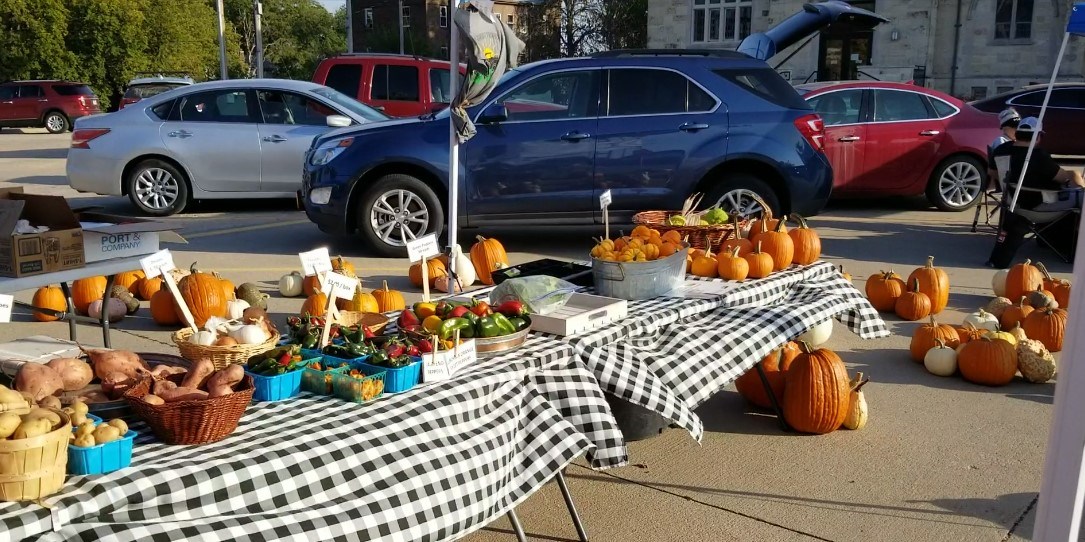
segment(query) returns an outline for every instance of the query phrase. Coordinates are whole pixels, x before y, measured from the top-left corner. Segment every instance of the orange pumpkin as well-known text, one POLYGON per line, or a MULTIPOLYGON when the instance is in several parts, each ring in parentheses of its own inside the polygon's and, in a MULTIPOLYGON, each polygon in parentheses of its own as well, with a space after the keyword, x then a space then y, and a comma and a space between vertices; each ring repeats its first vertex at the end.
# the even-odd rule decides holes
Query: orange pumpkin
POLYGON ((887 312, 895 310, 896 302, 905 291, 905 284, 899 275, 890 270, 881 272, 870 276, 866 283, 865 289, 867 297, 873 307, 880 312, 887 312))
POLYGON ((169 290, 163 288, 155 292, 150 298, 150 310, 153 321, 160 326, 174 326, 179 324, 182 319, 177 316, 178 309, 172 295, 169 290))
POLYGON ((675 245, 681 245, 682 241, 681 234, 676 230, 669 230, 662 234, 661 237, 662 241, 671 243, 675 245))
POLYGON ((351 262, 344 260, 340 255, 331 260, 332 268, 333 271, 348 277, 356 277, 356 268, 351 262))
POLYGON ((1051 352, 1061 351, 1063 343, 1068 314, 1065 309, 1046 308, 1034 311, 1024 318, 1022 326, 1028 338, 1040 341, 1051 352))
POLYGON ((687 262, 686 271, 688 274, 692 274, 692 264, 699 256, 703 256, 705 252, 703 249, 695 249, 690 249, 687 253, 687 262))
MULTIPOLYGON (((209 317, 225 317, 227 300, 223 294, 221 280, 212 274, 197 270, 195 261, 190 268, 190 274, 182 278, 178 283, 178 288, 182 299, 188 307, 193 317, 195 325, 201 328, 209 317)), ((180 321, 184 318, 181 309, 177 306, 177 316, 180 321)))
POLYGON ((70 290, 73 304, 77 313, 86 316, 89 305, 96 300, 102 300, 105 293, 107 282, 107 278, 103 276, 97 276, 74 280, 70 290))
MULTIPOLYGON (((48 309, 63 312, 67 311, 67 300, 61 288, 57 286, 46 286, 37 289, 34 294, 32 300, 32 305, 37 308, 48 309)), ((40 322, 49 322, 58 320, 58 317, 39 312, 33 312, 33 318, 40 322)))
POLYGON ((717 257, 718 265, 718 277, 728 280, 742 281, 746 279, 749 273, 749 264, 740 254, 740 247, 735 247, 728 253, 722 253, 717 257))
POLYGON ((327 296, 323 293, 319 291, 307 297, 301 308, 300 315, 303 316, 309 315, 310 316, 321 317, 325 315, 328 304, 327 296))
POLYGON ((974 383, 992 386, 1002 386, 1011 382, 1018 368, 1017 354, 1014 346, 1005 340, 984 336, 976 340, 971 341, 962 346, 958 354, 958 368, 965 379, 974 383))
MULTIPOLYGON (((773 350, 759 363, 765 372, 773 393, 779 403, 783 401, 785 375, 792 362, 801 353, 798 344, 794 342, 788 342, 783 346, 773 350)), ((771 408, 771 402, 756 367, 741 375, 735 382, 737 392, 753 405, 763 408, 771 408)))
POLYGON ((1022 263, 1017 264, 1011 267, 1006 277, 1005 297, 1011 300, 1016 300, 1030 292, 1035 290, 1042 289, 1043 285, 1043 277, 1041 271, 1036 266, 1032 265, 1031 260, 1026 260, 1022 263))
POLYGON ((718 271, 718 261, 711 251, 711 245, 706 252, 693 260, 691 267, 691 273, 697 276, 709 278, 716 278, 718 271))
POLYGON ((380 312, 378 303, 373 295, 364 291, 359 288, 352 299, 347 300, 343 299, 338 299, 335 304, 339 310, 343 310, 359 312, 379 313, 380 312))
POLYGON ((932 314, 929 322, 918 327, 913 334, 910 346, 910 353, 913 361, 922 364, 928 351, 936 346, 939 340, 949 348, 956 348, 960 343, 960 339, 956 330, 951 325, 938 323, 932 314))
MULTIPOLYGON (((749 236, 751 243, 756 243, 760 235, 769 231, 773 231, 777 229, 781 220, 773 218, 772 210, 766 205, 762 204, 763 211, 760 219, 754 220, 751 224, 749 236)), ((787 233, 786 223, 782 230, 787 233)))
POLYGON ((794 262, 803 265, 808 265, 813 263, 819 259, 821 254, 821 241, 819 235, 814 229, 810 228, 806 220, 801 216, 794 212, 790 217, 798 223, 798 227, 788 232, 793 242, 794 248, 794 262))
POLYGON ((215 278, 219 280, 220 285, 223 298, 228 302, 228 301, 236 299, 236 293, 234 284, 229 280, 224 278, 217 273, 212 273, 215 278))
POLYGON ((742 257, 747 261, 749 270, 748 276, 752 278, 763 278, 769 276, 773 269, 773 260, 771 256, 761 250, 761 244, 759 241, 753 251, 742 257))
POLYGON ((378 307, 378 312, 383 313, 392 311, 403 310, 405 307, 405 302, 401 292, 388 289, 387 281, 383 281, 383 287, 380 289, 376 289, 371 292, 377 303, 378 307))
POLYGON ((897 315, 906 320, 913 321, 919 320, 926 317, 931 314, 931 301, 929 297, 919 289, 919 279, 911 281, 912 288, 900 296, 895 303, 895 311, 897 315))
MULTIPOLYGON (((435 280, 440 277, 448 275, 447 270, 445 265, 441 263, 437 258, 426 261, 429 285, 432 289, 435 280)), ((409 269, 409 279, 414 286, 422 288, 422 265, 420 261, 411 265, 409 269)))
POLYGON ((164 287, 164 279, 160 276, 158 277, 141 279, 139 283, 139 289, 137 297, 142 300, 149 301, 153 295, 164 287))
POLYGON ((492 238, 486 238, 480 235, 477 242, 473 245, 470 251, 470 258, 482 283, 488 285, 493 285, 492 272, 509 265, 509 261, 505 250, 500 242, 492 238))
POLYGON ((744 256, 753 250, 753 245, 749 238, 743 238, 737 212, 731 216, 732 222, 731 221, 732 229, 728 231, 723 242, 719 248, 720 253, 730 252, 737 248, 739 249, 739 256, 744 256))
POLYGON ((848 413, 850 392, 849 379, 845 365, 839 356, 829 349, 813 350, 803 342, 801 346, 802 351, 790 365, 785 375, 783 410, 785 419, 794 429, 805 433, 822 434, 832 432, 840 427, 848 413))
POLYGON ((773 260, 773 271, 779 271, 787 268, 792 264, 794 256, 794 244, 790 236, 784 229, 785 222, 781 220, 777 222, 776 229, 765 232, 757 237, 757 241, 761 246, 763 251, 769 254, 773 260))
POLYGON ((132 284, 145 276, 144 272, 141 270, 136 270, 132 271, 128 271, 116 274, 114 277, 114 284, 120 285, 127 289, 131 288, 132 284))
POLYGON ((979 339, 987 334, 987 330, 980 329, 969 323, 955 328, 959 339, 959 344, 964 344, 979 339))
POLYGON ((1026 304, 1026 299, 1023 295, 1016 305, 1012 305, 1006 308, 1000 318, 1000 325, 1003 330, 1007 331, 1013 328, 1026 317, 1036 309, 1026 304))
POLYGON ((927 295, 931 305, 930 312, 936 314, 942 311, 948 304, 950 285, 948 275, 943 269, 934 267, 934 256, 929 256, 924 266, 916 269, 909 275, 907 283, 911 284, 917 279, 919 283, 919 291, 927 295))
POLYGON ((1071 282, 1066 280, 1055 278, 1051 275, 1042 263, 1036 263, 1044 277, 1043 282, 1044 289, 1050 291, 1061 308, 1068 309, 1070 305, 1071 282))

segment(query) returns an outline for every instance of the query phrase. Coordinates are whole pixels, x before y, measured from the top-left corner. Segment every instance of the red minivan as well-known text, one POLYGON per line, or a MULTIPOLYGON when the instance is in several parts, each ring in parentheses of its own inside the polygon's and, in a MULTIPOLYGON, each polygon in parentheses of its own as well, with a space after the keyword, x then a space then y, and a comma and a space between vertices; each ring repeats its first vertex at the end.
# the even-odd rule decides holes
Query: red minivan
MULTIPOLYGON (((313 82, 330 87, 394 117, 410 117, 438 111, 447 107, 450 101, 449 62, 408 55, 369 53, 356 53, 340 55, 323 60, 314 72, 313 82)), ((461 66, 461 74, 465 72, 465 67, 461 66)))

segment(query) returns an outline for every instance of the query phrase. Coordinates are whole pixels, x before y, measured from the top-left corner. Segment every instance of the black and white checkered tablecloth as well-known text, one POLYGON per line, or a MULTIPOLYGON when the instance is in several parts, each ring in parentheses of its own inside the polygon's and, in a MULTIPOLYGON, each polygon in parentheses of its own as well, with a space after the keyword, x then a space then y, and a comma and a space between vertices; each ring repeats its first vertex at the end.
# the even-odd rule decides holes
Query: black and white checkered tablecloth
POLYGON ((252 404, 235 433, 221 442, 198 446, 168 446, 141 435, 131 468, 104 475, 71 478, 62 491, 43 500, 48 509, 31 503, 0 503, 1 538, 16 540, 221 540, 260 541, 280 539, 334 540, 451 540, 484 526, 534 492, 585 450, 595 467, 619 466, 626 461, 625 445, 594 376, 577 361, 570 345, 533 335, 522 349, 484 361, 450 381, 430 384, 362 406, 307 394, 292 401, 252 404))
POLYGON ((890 332, 876 311, 859 291, 828 263, 818 262, 810 266, 792 268, 763 279, 734 284, 724 295, 710 299, 657 298, 629 303, 629 317, 618 324, 566 339, 594 373, 605 391, 630 402, 655 411, 687 430, 699 441, 703 432, 702 422, 691 410, 752 367, 770 351, 825 320, 835 318, 864 339, 886 337, 890 332))

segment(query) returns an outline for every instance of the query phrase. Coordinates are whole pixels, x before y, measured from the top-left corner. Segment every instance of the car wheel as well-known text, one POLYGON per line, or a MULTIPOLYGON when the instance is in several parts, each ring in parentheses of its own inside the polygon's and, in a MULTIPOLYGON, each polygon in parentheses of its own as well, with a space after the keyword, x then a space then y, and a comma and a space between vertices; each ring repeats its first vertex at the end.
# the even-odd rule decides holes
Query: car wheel
POLYGON ((406 255, 406 242, 431 233, 439 237, 443 229, 444 217, 442 206, 437 196, 428 185, 413 176, 401 174, 392 174, 381 177, 361 196, 356 214, 358 232, 365 242, 383 256, 396 257, 406 255))
POLYGON ((763 211, 763 206, 757 199, 763 200, 770 208, 773 214, 777 216, 781 215, 781 208, 778 197, 769 185, 755 176, 744 173, 734 173, 726 176, 711 190, 707 193, 701 204, 702 209, 718 205, 729 214, 737 213, 742 216, 748 216, 758 214, 763 211))
POLYGON ((945 211, 961 211, 971 208, 979 202, 986 176, 986 166, 976 158, 961 155, 953 157, 942 164, 934 172, 927 186, 927 198, 939 209, 945 211))
POLYGON ((67 131, 69 127, 69 122, 67 118, 62 112, 52 111, 47 113, 43 120, 44 126, 49 133, 56 134, 62 133, 67 131))
POLYGON ((127 192, 132 203, 144 213, 153 216, 169 216, 182 211, 188 205, 190 196, 187 182, 182 173, 170 163, 155 159, 150 159, 139 163, 130 172, 126 180, 127 192))

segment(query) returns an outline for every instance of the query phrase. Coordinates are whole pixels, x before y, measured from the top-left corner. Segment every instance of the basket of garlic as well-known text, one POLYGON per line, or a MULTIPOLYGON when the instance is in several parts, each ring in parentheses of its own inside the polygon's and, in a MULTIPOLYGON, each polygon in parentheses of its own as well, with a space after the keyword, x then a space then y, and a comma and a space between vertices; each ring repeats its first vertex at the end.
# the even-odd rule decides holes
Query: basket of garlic
POLYGON ((255 308, 246 309, 240 319, 231 320, 223 318, 211 317, 205 323, 202 329, 184 328, 174 333, 172 339, 179 349, 181 356, 189 360, 210 359, 218 370, 232 364, 243 364, 251 357, 268 351, 275 347, 280 339, 280 335, 264 310, 255 308))

